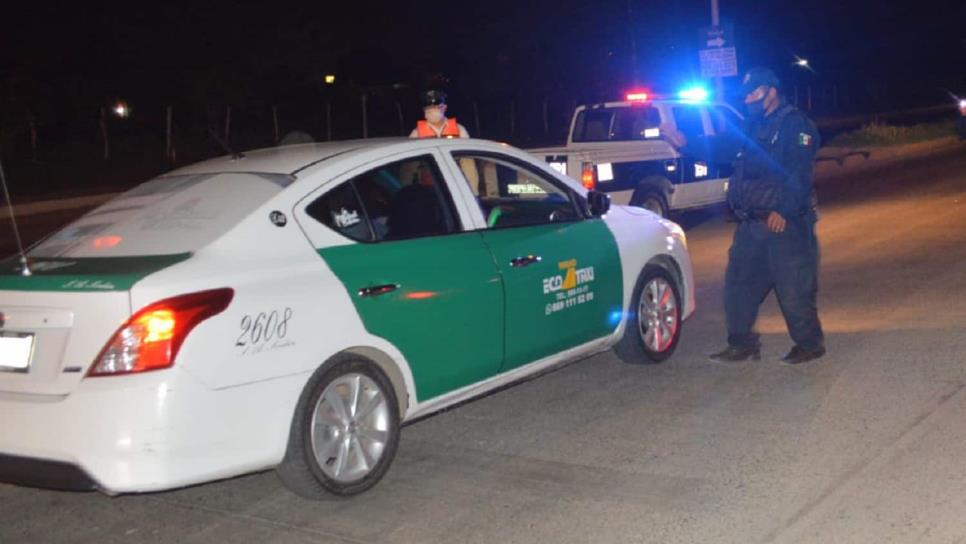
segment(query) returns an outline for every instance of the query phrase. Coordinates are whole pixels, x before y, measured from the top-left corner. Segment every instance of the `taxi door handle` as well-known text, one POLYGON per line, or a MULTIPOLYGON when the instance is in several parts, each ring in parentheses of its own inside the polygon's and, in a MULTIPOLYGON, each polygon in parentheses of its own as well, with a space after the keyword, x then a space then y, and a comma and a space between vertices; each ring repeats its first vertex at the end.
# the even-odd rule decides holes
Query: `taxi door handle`
POLYGON ((510 260, 510 265, 513 267, 524 267, 541 261, 543 257, 532 255, 526 255, 528 256, 518 257, 510 260))
POLYGON ((397 284, 386 284, 384 285, 372 286, 359 289, 357 293, 359 297, 374 297, 389 293, 398 289, 401 286, 397 284))

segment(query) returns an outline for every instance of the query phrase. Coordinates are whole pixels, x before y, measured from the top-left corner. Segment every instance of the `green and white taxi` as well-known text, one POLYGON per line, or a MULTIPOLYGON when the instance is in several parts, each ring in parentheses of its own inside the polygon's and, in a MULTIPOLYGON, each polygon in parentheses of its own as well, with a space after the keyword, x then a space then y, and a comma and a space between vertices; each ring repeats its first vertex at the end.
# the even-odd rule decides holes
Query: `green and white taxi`
POLYGON ((506 145, 478 140, 410 140, 390 139, 279 147, 211 160, 151 180, 93 210, 28 251, 26 271, 18 255, 0 263, 0 481, 67 489, 99 489, 109 494, 163 490, 275 467, 285 485, 302 496, 349 495, 368 489, 384 475, 393 459, 404 423, 571 360, 612 348, 631 364, 659 361, 671 356, 681 334, 681 323, 694 309, 692 268, 680 227, 643 209, 611 205, 606 195, 587 190, 530 155, 506 145))

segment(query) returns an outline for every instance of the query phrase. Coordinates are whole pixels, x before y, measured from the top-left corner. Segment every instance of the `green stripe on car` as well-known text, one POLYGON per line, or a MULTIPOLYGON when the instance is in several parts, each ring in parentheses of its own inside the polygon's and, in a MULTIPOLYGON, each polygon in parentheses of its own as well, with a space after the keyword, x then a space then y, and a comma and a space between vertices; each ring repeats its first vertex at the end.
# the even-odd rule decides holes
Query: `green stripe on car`
POLYGON ((128 290, 136 283, 148 275, 183 261, 190 257, 190 253, 180 254, 122 257, 84 258, 29 258, 31 276, 23 276, 20 256, 13 256, 0 261, 0 290, 79 292, 118 291, 128 290))

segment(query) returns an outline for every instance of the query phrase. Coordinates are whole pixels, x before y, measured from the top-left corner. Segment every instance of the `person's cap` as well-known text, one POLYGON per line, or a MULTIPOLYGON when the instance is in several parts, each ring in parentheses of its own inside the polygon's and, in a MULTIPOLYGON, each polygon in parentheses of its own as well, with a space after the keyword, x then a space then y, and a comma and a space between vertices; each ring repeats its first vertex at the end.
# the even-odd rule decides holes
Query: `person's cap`
POLYGON ((446 103, 446 94, 441 91, 435 90, 430 90, 422 93, 422 103, 423 107, 437 106, 446 103))
POLYGON ((749 70, 745 75, 742 81, 742 91, 747 95, 763 85, 776 88, 780 87, 780 82, 777 76, 771 69, 763 67, 756 67, 749 70))

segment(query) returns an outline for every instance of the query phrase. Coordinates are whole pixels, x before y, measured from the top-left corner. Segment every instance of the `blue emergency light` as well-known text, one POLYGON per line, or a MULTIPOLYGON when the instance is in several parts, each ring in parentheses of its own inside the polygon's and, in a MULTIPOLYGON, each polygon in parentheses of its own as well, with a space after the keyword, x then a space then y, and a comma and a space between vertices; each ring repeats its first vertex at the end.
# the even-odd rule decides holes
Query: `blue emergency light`
POLYGON ((689 87, 679 91, 678 96, 680 100, 691 102, 706 102, 709 96, 709 92, 705 88, 698 86, 689 87))

